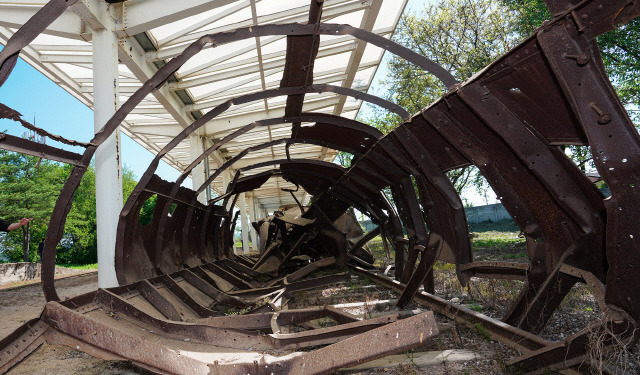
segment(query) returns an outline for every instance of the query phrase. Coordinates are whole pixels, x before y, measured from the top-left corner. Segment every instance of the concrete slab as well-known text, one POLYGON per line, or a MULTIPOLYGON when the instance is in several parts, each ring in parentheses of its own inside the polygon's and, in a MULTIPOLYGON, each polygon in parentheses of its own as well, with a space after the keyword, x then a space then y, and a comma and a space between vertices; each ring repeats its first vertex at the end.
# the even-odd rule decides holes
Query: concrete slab
POLYGON ((341 369, 338 373, 348 373, 381 368, 395 367, 404 364, 412 364, 417 367, 441 366, 443 362, 462 362, 482 358, 479 354, 470 350, 462 349, 453 349, 451 350, 437 351, 419 352, 413 353, 412 358, 410 354, 402 354, 389 356, 372 361, 353 367, 346 369, 341 369))

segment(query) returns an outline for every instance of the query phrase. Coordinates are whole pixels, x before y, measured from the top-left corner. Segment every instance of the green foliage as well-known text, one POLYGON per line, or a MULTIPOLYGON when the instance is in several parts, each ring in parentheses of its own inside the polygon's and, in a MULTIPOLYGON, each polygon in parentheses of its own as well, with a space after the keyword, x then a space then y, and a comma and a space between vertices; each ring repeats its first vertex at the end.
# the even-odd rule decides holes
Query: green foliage
POLYGON ((126 201, 134 189, 138 182, 133 172, 129 167, 125 165, 122 169, 122 174, 123 196, 123 202, 127 202, 126 201))
POLYGON ((525 238, 518 237, 518 233, 488 231, 472 238, 471 242, 473 249, 488 248, 496 248, 500 249, 511 248, 525 245, 525 238))
POLYGON ((637 128, 640 126, 640 19, 636 18, 618 29, 613 30, 598 37, 598 41, 606 71, 614 85, 615 89, 623 104, 628 111, 637 128))
POLYGON ((98 269, 98 264, 96 263, 92 263, 94 264, 65 264, 64 267, 69 268, 80 270, 91 270, 98 269))
POLYGON ((142 225, 147 225, 151 223, 153 216, 153 212, 155 208, 157 201, 157 195, 155 194, 151 196, 144 202, 139 215, 139 223, 142 225))
POLYGON ((489 185, 485 178, 480 174, 478 169, 474 166, 470 166, 468 167, 455 169, 446 172, 458 194, 461 194, 466 187, 469 186, 475 187, 479 194, 483 194, 489 185))
MULTIPOLYGON (((640 19, 636 18, 625 25, 601 35, 597 39, 605 69, 622 103, 636 127, 640 128, 640 42, 640 19)), ((544 20, 552 20, 551 14, 542 0, 500 0, 510 9, 518 13, 517 25, 516 29, 522 38, 529 36, 537 27, 541 26, 544 20)), ((594 167, 589 147, 567 146, 568 154, 573 161, 585 172, 587 166, 594 167)))
MULTIPOLYGON (((0 217, 11 222, 17 222, 21 217, 33 218, 30 224, 0 237, 0 251, 5 261, 37 261, 37 246, 45 236, 47 228, 56 200, 63 185, 71 172, 71 166, 10 152, 0 150, 0 217), (23 255, 28 250, 28 256, 23 255)), ((74 194, 73 205, 67 217, 63 236, 57 248, 57 264, 89 264, 97 262, 96 202, 95 191, 95 173, 92 165, 87 170, 74 194)), ((123 189, 125 201, 137 183, 132 171, 125 167, 123 171, 123 189)))
POLYGON ((474 327, 478 333, 482 336, 488 341, 492 340, 491 339, 491 335, 489 331, 480 323, 476 323, 475 325, 474 323, 474 327))
POLYGON ((482 312, 482 306, 479 305, 476 301, 472 301, 469 306, 471 310, 478 312, 482 312))
POLYGON ((552 16, 544 2, 539 0, 501 0, 503 4, 513 11, 517 12, 518 16, 516 23, 515 30, 523 38, 528 36, 533 33, 536 28, 540 27, 545 20, 551 20, 552 16))
MULTIPOLYGON (((514 46, 517 42, 512 31, 516 27, 517 13, 488 0, 456 0, 452 1, 440 0, 430 4, 420 15, 412 14, 404 16, 400 21, 393 40, 429 58, 449 71, 459 80, 465 80, 514 46)), ((406 108, 412 114, 424 108, 444 94, 447 90, 435 77, 402 58, 393 56, 388 63, 389 74, 387 79, 382 82, 388 88, 385 97, 406 108)), ((393 117, 380 116, 376 114, 373 118, 367 118, 371 123, 385 133, 399 124, 399 120, 392 121, 393 117)))
POLYGON ((336 157, 336 161, 343 167, 348 168, 351 166, 351 162, 353 157, 353 155, 347 152, 343 151, 338 151, 338 153, 336 157))
POLYGON ((525 252, 519 252, 521 253, 511 254, 506 254, 504 255, 504 259, 509 259, 524 258, 528 256, 525 252))
MULTIPOLYGON (((84 175, 78 188, 74 194, 73 206, 68 215, 63 237, 57 249, 56 263, 61 264, 91 264, 97 262, 97 234, 96 211, 95 171, 92 164, 84 175)), ((137 184, 133 172, 125 166, 123 170, 123 199, 126 200, 137 184)), ((72 166, 64 166, 65 176, 69 176, 72 166)))
POLYGON ((33 157, 0 150, 0 217, 9 222, 16 222, 23 218, 34 218, 29 224, 13 231, 4 236, 3 245, 6 257, 13 261, 30 261, 36 257, 37 245, 44 237, 46 232, 46 227, 56 199, 63 181, 59 172, 57 164, 52 162, 33 157))
MULTIPOLYGON (((90 166, 84 175, 77 190, 75 191, 73 205, 67 217, 64 234, 60 244, 57 249, 57 257, 56 262, 60 264, 71 264, 76 263, 80 264, 93 263, 97 262, 97 237, 96 214, 95 177, 95 172, 93 166, 90 166)), ((72 166, 62 166, 67 175, 71 172, 72 166)))
MULTIPOLYGON (((515 30, 517 18, 517 12, 490 0, 439 0, 432 3, 420 14, 406 15, 401 19, 393 39, 397 42, 429 58, 449 71, 460 81, 465 80, 516 45, 517 41, 515 30)), ((387 79, 383 81, 386 91, 382 96, 404 107, 411 113, 415 113, 426 107, 443 95, 447 89, 432 75, 401 58, 394 56, 388 62, 389 73, 387 79)), ((467 185, 472 185, 483 191, 489 186, 474 166, 447 172, 459 194, 467 185)), ((359 120, 377 128, 386 134, 402 122, 397 115, 376 108, 359 120)))

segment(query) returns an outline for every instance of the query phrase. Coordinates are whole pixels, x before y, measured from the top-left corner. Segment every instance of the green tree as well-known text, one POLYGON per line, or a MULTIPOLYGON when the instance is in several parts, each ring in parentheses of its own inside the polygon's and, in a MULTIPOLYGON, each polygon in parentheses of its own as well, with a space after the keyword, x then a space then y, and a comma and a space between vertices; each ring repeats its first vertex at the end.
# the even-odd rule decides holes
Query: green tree
MULTIPOLYGON (((623 26, 599 36, 597 40, 600 49, 605 69, 622 103, 636 127, 640 129, 640 19, 636 18, 623 26)), ((543 1, 537 0, 500 0, 507 6, 518 14, 516 29, 522 38, 529 35, 546 20, 551 20, 552 16, 543 1)), ((565 151, 568 155, 578 166, 582 171, 586 171, 587 167, 594 168, 591 151, 588 147, 580 146, 567 146, 565 151)))
MULTIPOLYGON (((78 188, 74 194, 73 206, 68 215, 63 238, 57 250, 57 263, 64 264, 88 264, 97 262, 97 233, 96 210, 95 171, 92 163, 85 173, 78 188)), ((130 168, 124 166, 122 175, 123 191, 123 197, 125 201, 134 189, 137 183, 135 176, 130 168)), ((66 176, 71 172, 71 166, 65 166, 66 176)))
MULTIPOLYGON (((499 3, 488 0, 439 0, 428 5, 426 9, 419 14, 406 15, 400 21, 393 40, 429 58, 451 72, 460 81, 465 80, 516 45, 518 41, 516 30, 518 16, 517 12, 499 3)), ((394 56, 388 61, 388 77, 382 82, 386 90, 384 97, 404 107, 411 113, 416 113, 443 95, 447 89, 432 75, 401 58, 394 56)), ((449 176, 459 193, 470 183, 483 190, 487 185, 484 179, 473 166, 449 172, 449 176)), ((374 126, 386 134, 400 124, 401 120, 396 115, 375 108, 359 120, 374 126)))
POLYGON ((139 216, 139 223, 142 225, 147 225, 151 223, 153 218, 153 213, 155 209, 155 206, 157 202, 157 196, 158 195, 154 194, 147 199, 143 204, 139 216))
POLYGON ((56 163, 29 156, 6 151, 0 149, 0 216, 9 221, 14 222, 24 217, 33 219, 29 224, 11 232, 4 240, 4 247, 9 251, 9 255, 12 260, 30 261, 32 250, 31 243, 38 244, 44 237, 49 218, 63 182, 60 177, 60 166, 56 163))
MULTIPOLYGON (((0 217, 13 223, 23 217, 34 217, 30 224, 12 232, 0 239, 0 247, 4 253, 4 259, 12 261, 27 261, 36 259, 35 251, 39 242, 44 239, 55 202, 63 185, 69 176, 72 166, 57 163, 16 153, 0 150, 0 217)), ((73 205, 67 217, 63 237, 57 249, 57 263, 64 264, 74 263, 79 264, 95 263, 97 259, 97 236, 96 215, 95 172, 92 164, 88 169, 74 195, 73 205)), ((125 165, 122 176, 124 200, 128 197, 137 183, 133 172, 125 165)))
MULTIPOLYGON (((640 128, 640 19, 637 18, 618 28, 601 35, 597 39, 606 71, 622 103, 629 113, 636 126, 640 128)), ((516 29, 522 38, 531 34, 546 20, 551 20, 552 16, 543 1, 537 0, 501 0, 510 9, 518 14, 516 29)))
MULTIPOLYGON (((74 194, 73 206, 68 214, 63 237, 57 249, 57 257, 56 262, 62 264, 85 264, 97 262, 97 237, 96 214, 95 177, 95 172, 92 164, 87 170, 74 194)), ((73 167, 68 165, 64 167, 67 177, 73 167)))

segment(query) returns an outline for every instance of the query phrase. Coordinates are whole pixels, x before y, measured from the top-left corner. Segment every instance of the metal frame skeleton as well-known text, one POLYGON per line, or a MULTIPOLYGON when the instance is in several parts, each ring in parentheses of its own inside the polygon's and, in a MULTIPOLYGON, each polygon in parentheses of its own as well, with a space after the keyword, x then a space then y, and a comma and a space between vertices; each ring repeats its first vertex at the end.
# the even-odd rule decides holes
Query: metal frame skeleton
MULTIPOLYGON (((640 262, 639 223, 640 138, 605 75, 595 37, 640 15, 640 4, 622 0, 548 1, 555 20, 544 24, 530 37, 466 82, 458 83, 450 74, 430 60, 377 35, 351 26, 321 23, 322 1, 312 0, 307 24, 260 25, 202 37, 168 62, 122 105, 80 155, 3 135, 0 140, 2 148, 74 164, 74 168, 58 199, 48 230, 43 262, 43 287, 48 303, 40 320, 30 322, 0 342, 0 371, 5 371, 45 341, 76 345, 94 356, 126 358, 153 370, 175 373, 239 373, 300 372, 323 373, 417 345, 438 332, 430 312, 409 318, 399 316, 361 321, 328 307, 279 312, 277 305, 293 291, 316 287, 349 277, 343 273, 301 280, 316 269, 331 266, 365 274, 401 293, 398 304, 402 307, 414 300, 465 324, 482 323, 494 337, 526 352, 510 362, 532 369, 543 367, 588 373, 589 332, 598 330, 635 342, 638 338, 636 328, 640 320, 640 274, 634 268, 640 262), (286 62, 280 87, 230 99, 204 114, 159 151, 120 213, 116 247, 116 270, 120 288, 103 289, 59 303, 53 279, 55 253, 75 191, 95 151, 147 94, 159 88, 188 60, 209 44, 216 46, 238 40, 271 35, 287 36, 286 62), (392 103, 347 88, 313 83, 314 62, 322 35, 349 35, 387 50, 434 74, 449 90, 445 96, 413 116, 392 103), (530 263, 526 266, 504 262, 474 262, 462 202, 444 172, 467 165, 477 165, 526 237, 530 263), (257 188, 274 176, 281 176, 314 196, 298 216, 282 212, 264 221, 260 240, 263 251, 258 259, 233 255, 233 215, 227 207, 243 193, 257 188), (160 159, 190 134, 231 107, 286 94, 285 118, 262 119, 240 128, 203 151, 173 184, 154 175, 160 159), (428 293, 432 287, 432 266, 437 259, 455 264, 459 280, 464 286, 472 276, 523 279, 525 287, 500 322, 460 307, 428 293), (224 195, 203 205, 197 197, 220 174, 249 153, 277 143, 321 145, 354 154, 350 169, 315 160, 290 158, 240 167, 224 195), (405 122, 386 136, 357 121, 302 111, 305 94, 327 91, 370 101, 400 115, 405 122), (573 285, 578 282, 589 283, 606 317, 559 343, 550 343, 537 336, 573 285), (353 244, 334 223, 352 206, 370 216, 395 252, 395 280, 362 269, 372 265, 373 257, 361 249, 366 239, 353 244), (290 122, 291 136, 251 146, 224 164, 196 191, 180 186, 191 170, 226 143, 256 127, 290 122), (569 144, 591 146, 597 169, 613 194, 607 200, 558 147, 569 144), (282 335, 279 327, 327 316, 338 322, 336 327, 282 335), (144 202, 155 193, 158 197, 151 224, 141 225, 137 217, 144 202), (231 361, 219 347, 241 349, 249 346, 272 353, 261 356, 249 354, 231 361), (291 273, 285 272, 293 256, 302 254, 318 261, 291 273), (224 316, 211 308, 218 303, 248 310, 241 316, 224 316), (275 356, 278 350, 332 344, 305 354, 275 356), (164 337, 162 345, 147 340, 155 329, 164 337), (248 176, 247 171, 270 166, 276 168, 248 176), (359 352, 345 357, 347 344, 359 352), (206 359, 178 353, 206 353, 206 359), (382 192, 389 187, 393 203, 382 192), (272 304, 256 305, 269 296, 272 304), (267 337, 255 330, 272 331, 267 337)), ((20 51, 75 1, 52 0, 19 30, 0 53, 0 85, 8 77, 20 51)), ((2 105, 0 115, 27 124, 16 112, 2 105)))

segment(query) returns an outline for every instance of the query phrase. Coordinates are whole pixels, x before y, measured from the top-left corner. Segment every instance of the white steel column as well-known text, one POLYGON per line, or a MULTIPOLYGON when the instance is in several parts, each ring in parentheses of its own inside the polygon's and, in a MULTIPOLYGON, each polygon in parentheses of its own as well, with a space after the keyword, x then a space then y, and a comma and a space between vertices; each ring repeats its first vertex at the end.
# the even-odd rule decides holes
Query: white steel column
MULTIPOLYGON (((222 172, 222 180, 223 180, 221 192, 222 194, 226 193, 226 191, 231 181, 231 177, 229 172, 228 169, 222 172)), ((232 232, 233 244, 233 253, 237 255, 237 249, 235 244, 236 242, 235 231, 235 229, 233 234, 232 232)), ((235 209, 232 205, 232 199, 230 199, 225 208, 230 212, 231 212, 235 209)), ((232 219, 234 218, 234 214, 233 213, 230 215, 232 219)), ((218 165, 217 168, 220 168, 220 165, 218 165)))
POLYGON ((249 244, 247 222, 247 214, 245 192, 239 194, 238 201, 239 208, 240 212, 242 236, 243 252, 245 255, 249 254, 249 244))
MULTIPOLYGON (((122 175, 120 161, 120 138, 118 129, 96 150, 95 160, 97 230, 98 264, 98 287, 103 288, 118 286, 115 270, 115 248, 116 234, 119 215, 123 206, 122 175)), ((112 116, 119 106, 118 53, 118 41, 114 32, 107 29, 93 31, 92 41, 93 45, 94 131, 98 132, 112 116)))
MULTIPOLYGON (((191 172, 191 176, 193 189, 195 191, 205 182, 204 161, 196 166, 191 172)), ((190 145, 190 151, 191 161, 192 161, 199 157, 202 153, 202 142, 201 138, 197 135, 192 135, 189 137, 190 145)), ((198 197, 198 201, 203 204, 207 205, 206 198, 206 193, 203 191, 198 197)))
MULTIPOLYGON (((229 185, 231 181, 231 177, 229 172, 228 169, 222 172, 222 176, 223 184, 221 192, 223 194, 225 194, 229 185)), ((230 207, 233 200, 229 200, 229 202, 227 206, 227 210, 232 210, 233 208, 234 207, 230 207)), ((219 164, 217 168, 221 167, 219 164)))
POLYGON ((255 200, 253 196, 250 196, 248 199, 249 213, 249 217, 250 221, 249 225, 250 229, 252 242, 253 246, 252 245, 252 250, 257 251, 259 248, 259 240, 258 240, 256 231, 252 223, 256 221, 255 208, 255 200))

